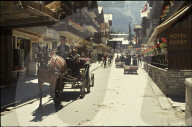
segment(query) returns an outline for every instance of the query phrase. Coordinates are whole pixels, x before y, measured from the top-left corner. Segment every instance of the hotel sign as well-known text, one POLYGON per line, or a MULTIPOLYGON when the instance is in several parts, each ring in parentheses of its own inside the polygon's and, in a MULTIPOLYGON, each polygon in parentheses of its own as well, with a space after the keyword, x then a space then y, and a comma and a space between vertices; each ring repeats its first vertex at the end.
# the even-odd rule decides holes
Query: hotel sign
POLYGON ((171 28, 173 29, 169 29, 167 32, 167 39, 168 51, 185 50, 192 50, 191 39, 191 29, 187 28, 171 28))

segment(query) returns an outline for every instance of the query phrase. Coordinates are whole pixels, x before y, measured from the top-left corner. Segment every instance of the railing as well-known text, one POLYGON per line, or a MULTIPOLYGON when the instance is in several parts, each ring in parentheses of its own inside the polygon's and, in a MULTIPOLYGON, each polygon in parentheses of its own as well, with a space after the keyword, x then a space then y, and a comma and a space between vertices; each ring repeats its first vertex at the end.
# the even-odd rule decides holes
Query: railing
POLYGON ((144 56, 143 61, 149 64, 162 68, 168 68, 168 52, 164 53, 162 53, 154 55, 148 55, 144 56))
POLYGON ((90 25, 93 26, 98 32, 99 29, 95 23, 94 24, 91 18, 89 21, 86 21, 86 25, 90 25))
POLYGON ((88 39, 91 35, 91 32, 87 31, 89 30, 84 29, 84 31, 82 32, 76 29, 70 25, 69 25, 67 21, 65 23, 61 24, 60 24, 57 26, 53 26, 53 30, 54 29, 58 31, 68 31, 78 36, 87 40, 87 37, 88 39))

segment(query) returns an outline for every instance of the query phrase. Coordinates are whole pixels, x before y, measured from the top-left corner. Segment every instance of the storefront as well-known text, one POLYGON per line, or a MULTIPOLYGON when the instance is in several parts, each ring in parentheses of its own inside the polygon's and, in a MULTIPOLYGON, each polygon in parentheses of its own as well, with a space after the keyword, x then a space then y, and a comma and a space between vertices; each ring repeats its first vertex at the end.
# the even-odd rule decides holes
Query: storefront
POLYGON ((191 39, 192 31, 191 25, 192 19, 192 14, 190 13, 192 9, 192 4, 188 4, 183 7, 176 13, 161 24, 157 27, 155 29, 147 44, 148 48, 149 49, 144 50, 143 53, 145 55, 145 59, 147 59, 146 63, 144 65, 145 70, 146 70, 154 81, 161 89, 166 95, 171 96, 185 96, 185 82, 184 84, 185 78, 191 77, 192 73, 192 55, 191 57, 192 51, 192 37, 191 39))
POLYGON ((12 44, 13 46, 13 52, 12 50, 13 56, 12 71, 13 79, 17 79, 19 77, 24 77, 27 73, 28 69, 28 65, 30 61, 30 50, 31 36, 32 35, 28 34, 14 30, 13 29, 12 36, 13 40, 12 44))

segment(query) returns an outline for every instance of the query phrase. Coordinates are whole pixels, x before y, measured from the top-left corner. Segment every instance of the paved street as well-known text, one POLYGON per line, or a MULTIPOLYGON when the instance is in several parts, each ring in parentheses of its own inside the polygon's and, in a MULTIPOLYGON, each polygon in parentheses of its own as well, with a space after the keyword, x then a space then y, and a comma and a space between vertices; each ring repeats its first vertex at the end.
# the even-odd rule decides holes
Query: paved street
POLYGON ((161 107, 156 95, 152 88, 150 84, 152 82, 150 78, 143 68, 139 66, 138 75, 123 75, 123 68, 115 68, 115 64, 113 60, 112 66, 105 68, 101 67, 93 71, 95 75, 95 86, 91 87, 91 91, 88 95, 87 93, 84 99, 79 99, 79 89, 64 89, 62 96, 62 106, 55 108, 53 102, 50 98, 49 94, 45 94, 45 96, 43 99, 43 110, 41 111, 37 110, 39 103, 38 99, 33 101, 15 109, 2 113, 1 118, 1 125, 4 126, 55 126, 53 125, 62 126, 74 126, 78 125, 85 126, 108 126, 112 125, 117 126, 117 125, 124 126, 128 125, 132 126, 147 125, 176 125, 181 123, 184 121, 180 118, 176 117, 173 109, 165 110, 161 107))

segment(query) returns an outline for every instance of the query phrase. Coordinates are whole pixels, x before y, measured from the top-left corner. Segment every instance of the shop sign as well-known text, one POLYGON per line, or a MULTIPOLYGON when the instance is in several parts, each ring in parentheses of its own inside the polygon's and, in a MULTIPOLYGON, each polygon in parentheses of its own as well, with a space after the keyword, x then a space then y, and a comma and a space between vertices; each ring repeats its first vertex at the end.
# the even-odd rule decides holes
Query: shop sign
POLYGON ((53 30, 47 29, 47 36, 49 37, 53 37, 53 30))
POLYGON ((168 30, 167 39, 168 50, 191 50, 192 46, 191 48, 192 44, 191 46, 191 29, 187 28, 173 28, 168 30))

